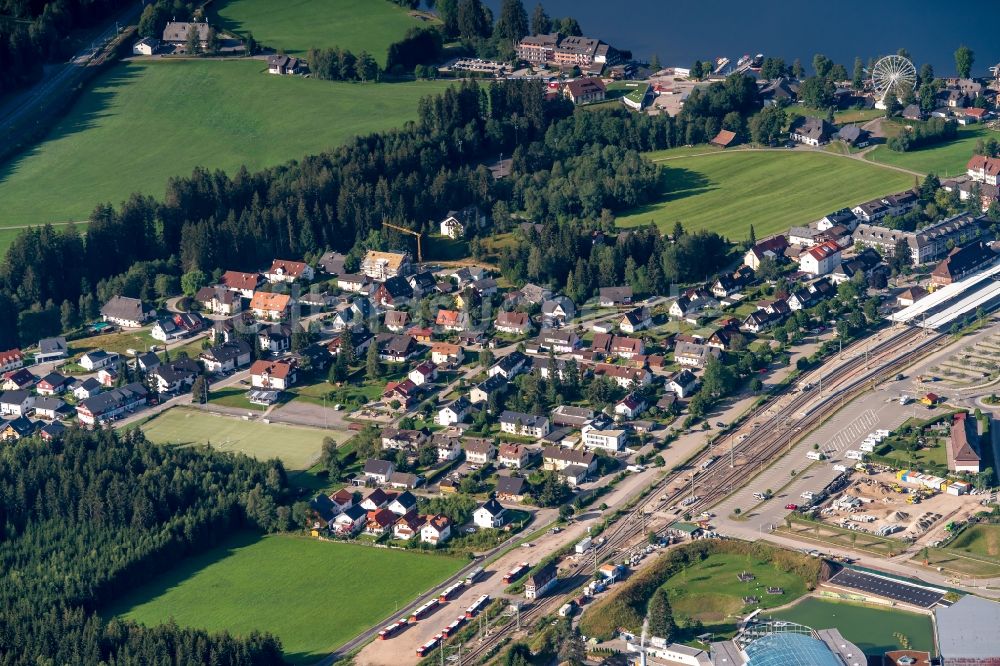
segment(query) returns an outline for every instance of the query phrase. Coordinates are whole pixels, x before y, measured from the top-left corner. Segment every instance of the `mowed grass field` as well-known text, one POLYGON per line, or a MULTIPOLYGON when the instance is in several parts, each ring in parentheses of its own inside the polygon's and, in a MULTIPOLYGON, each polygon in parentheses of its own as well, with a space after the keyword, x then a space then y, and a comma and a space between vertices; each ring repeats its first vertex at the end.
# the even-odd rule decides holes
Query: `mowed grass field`
POLYGON ((675 615, 681 614, 701 621, 709 631, 726 632, 746 607, 742 597, 752 596, 759 598, 759 603, 753 604, 751 608, 770 608, 786 604, 802 596, 806 591, 805 581, 794 574, 785 572, 765 561, 732 554, 713 554, 669 579, 663 586, 669 593, 670 603, 675 615), (746 583, 739 581, 738 576, 742 572, 750 572, 756 579, 746 583), (781 587, 784 593, 780 595, 767 595, 767 587, 781 587))
MULTIPOLYGON (((733 240, 746 239, 751 223, 758 238, 785 230, 794 225, 805 225, 832 211, 912 186, 913 176, 858 161, 819 152, 736 151, 662 160, 663 196, 659 201, 636 209, 618 218, 619 227, 631 227, 653 223, 668 231, 679 220, 688 231, 703 229, 717 232, 733 240)), ((672 155, 658 153, 661 159, 672 155)))
POLYGON ((117 205, 135 191, 162 197, 168 177, 188 174, 197 166, 234 172, 242 165, 254 170, 329 149, 356 135, 397 127, 414 118, 419 98, 445 90, 446 82, 412 82, 363 85, 267 75, 264 61, 240 60, 236 61, 139 61, 120 64, 98 78, 42 142, 0 167, 0 227, 87 218, 97 203, 109 201, 117 205))
POLYGON ((865 156, 868 159, 875 162, 897 166, 925 173, 935 173, 941 178, 952 177, 965 172, 968 160, 973 156, 973 150, 978 139, 992 137, 1000 141, 1000 132, 994 131, 982 125, 958 127, 959 138, 954 141, 904 153, 892 151, 885 146, 879 146, 865 156))
POLYGON ((321 451, 324 437, 332 437, 341 443, 350 437, 350 433, 346 432, 273 423, 268 424, 258 421, 244 421, 238 417, 222 416, 196 410, 176 407, 167 410, 144 424, 142 429, 150 441, 163 444, 193 445, 210 443, 213 449, 244 453, 260 460, 279 458, 288 470, 297 471, 306 469, 311 466, 321 451))
POLYGON ((934 647, 932 622, 930 616, 893 609, 885 609, 810 597, 802 600, 793 606, 774 613, 774 618, 803 624, 815 629, 837 628, 845 638, 856 645, 869 655, 881 655, 886 651, 901 648, 899 640, 894 634, 898 633, 908 638, 911 649, 934 652, 934 647))
POLYGON ((408 29, 424 24, 423 20, 409 14, 407 10, 387 0, 288 0, 284 2, 269 0, 217 0, 211 7, 216 24, 242 35, 252 32, 255 39, 267 47, 282 49, 289 54, 303 54, 310 48, 340 47, 358 54, 363 50, 368 52, 384 66, 389 45, 403 38, 408 29))
POLYGON ((993 558, 1000 558, 1000 525, 983 524, 985 525, 975 525, 963 531, 954 541, 949 544, 947 548, 966 552, 975 555, 993 558))
POLYGON ((464 562, 456 558, 340 543, 325 542, 286 535, 259 536, 244 534, 202 555, 190 558, 123 598, 104 612, 108 616, 120 616, 151 626, 174 620, 180 625, 244 635, 254 630, 270 632, 281 640, 286 659, 294 663, 312 663, 360 632, 388 618, 393 612, 459 570, 464 562))

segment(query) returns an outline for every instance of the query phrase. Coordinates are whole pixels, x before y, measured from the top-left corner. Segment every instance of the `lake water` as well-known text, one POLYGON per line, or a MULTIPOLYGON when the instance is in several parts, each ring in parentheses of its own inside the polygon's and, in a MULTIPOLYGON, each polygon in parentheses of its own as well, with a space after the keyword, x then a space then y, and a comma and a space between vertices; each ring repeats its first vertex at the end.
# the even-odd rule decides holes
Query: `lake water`
MULTIPOLYGON (((788 64, 798 57, 809 71, 814 53, 822 53, 851 70, 856 55, 868 59, 907 48, 918 67, 929 61, 938 75, 954 75, 954 50, 963 43, 975 51, 974 76, 988 76, 987 68, 1000 62, 1000 38, 996 37, 1000 19, 1000 3, 995 0, 976 0, 966 3, 919 0, 841 0, 837 2, 756 0, 752 2, 679 0, 627 0, 616 2, 588 0, 547 0, 542 3, 550 16, 574 16, 586 34, 632 52, 636 59, 649 59, 655 52, 663 65, 689 66, 694 59, 711 60, 724 55, 734 62, 745 53, 783 56, 788 64)), ((501 0, 485 0, 496 14, 501 0)), ((537 0, 523 0, 530 16, 537 0)))

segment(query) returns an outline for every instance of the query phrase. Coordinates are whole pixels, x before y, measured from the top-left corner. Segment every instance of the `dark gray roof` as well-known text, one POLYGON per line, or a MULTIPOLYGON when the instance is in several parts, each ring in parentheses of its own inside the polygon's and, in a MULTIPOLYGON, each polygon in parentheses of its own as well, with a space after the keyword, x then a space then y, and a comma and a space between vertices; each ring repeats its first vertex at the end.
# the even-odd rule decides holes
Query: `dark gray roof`
POLYGON ((143 399, 148 395, 148 389, 136 381, 127 385, 95 395, 82 401, 79 406, 86 407, 92 414, 99 415, 119 406, 143 399))
POLYGON ((142 301, 134 298, 119 296, 114 296, 101 308, 101 314, 107 317, 131 321, 142 321, 150 311, 150 308, 145 307, 142 301))
POLYGON ((524 494, 526 482, 524 478, 516 476, 498 475, 496 485, 496 491, 498 494, 513 495, 519 495, 524 494))
POLYGON ((490 499, 481 506, 480 508, 484 509, 494 516, 497 516, 501 514, 505 511, 504 507, 498 502, 494 499, 490 499))
POLYGON ((13 391, 6 391, 0 395, 0 403, 9 404, 23 404, 31 395, 29 391, 23 390, 15 390, 13 391))
POLYGON ((389 461, 377 459, 369 459, 365 462, 364 469, 364 473, 376 475, 387 476, 390 474, 393 468, 393 464, 389 461))
POLYGON ((43 354, 50 354, 68 351, 68 345, 65 337, 42 338, 38 343, 39 347, 39 352, 43 354))

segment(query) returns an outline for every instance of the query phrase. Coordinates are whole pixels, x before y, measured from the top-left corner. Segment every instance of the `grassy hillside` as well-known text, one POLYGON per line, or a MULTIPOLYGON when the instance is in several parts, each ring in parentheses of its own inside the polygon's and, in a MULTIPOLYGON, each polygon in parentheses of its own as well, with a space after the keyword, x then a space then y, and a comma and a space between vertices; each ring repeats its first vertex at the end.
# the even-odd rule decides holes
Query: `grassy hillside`
POLYGON ((188 174, 197 166, 234 171, 244 164, 252 170, 317 153, 341 143, 355 135, 392 128, 415 118, 418 99, 448 87, 443 81, 365 85, 266 75, 261 60, 130 62, 111 69, 93 84, 43 142, 0 167, 0 227, 86 218, 99 201, 119 202, 136 190, 161 197, 168 177, 188 174))
POLYGON ((865 156, 872 161, 906 168, 924 173, 936 173, 941 177, 957 175, 964 172, 967 163, 973 153, 977 139, 991 137, 1000 140, 1000 133, 989 129, 982 125, 959 127, 959 138, 954 141, 904 153, 892 151, 885 146, 879 146, 865 156))
POLYGON ((284 49, 287 53, 300 54, 312 47, 339 47, 358 54, 365 49, 384 65, 389 45, 403 37, 408 29, 424 23, 422 19, 412 16, 404 9, 388 0, 288 0, 284 2, 269 0, 218 0, 211 6, 217 24, 240 34, 251 32, 258 41, 269 47, 284 49))
MULTIPOLYGON (((815 220, 832 211, 911 186, 914 178, 906 174, 819 152, 735 151, 663 160, 663 196, 659 201, 639 208, 618 218, 618 226, 627 227, 655 223, 662 229, 669 229, 680 220, 688 230, 707 229, 736 240, 747 238, 752 223, 758 238, 815 220)), ((674 157, 666 151, 653 157, 674 157)))
POLYGON ((461 568, 463 562, 455 558, 285 536, 258 537, 248 533, 202 555, 184 560, 180 565, 123 598, 107 611, 151 626, 172 620, 181 625, 242 635, 254 630, 271 632, 281 640, 286 659, 294 663, 313 663, 336 647, 389 615, 461 568), (392 575, 387 572, 402 572, 406 575, 392 575))

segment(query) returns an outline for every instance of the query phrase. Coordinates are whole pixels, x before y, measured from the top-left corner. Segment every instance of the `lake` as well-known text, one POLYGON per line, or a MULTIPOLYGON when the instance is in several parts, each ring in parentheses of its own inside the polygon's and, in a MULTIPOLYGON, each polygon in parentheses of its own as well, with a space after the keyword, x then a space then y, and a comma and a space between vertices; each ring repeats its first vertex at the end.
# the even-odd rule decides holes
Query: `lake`
MULTIPOLYGON (((633 0, 617 3, 589 0, 547 0, 542 3, 550 16, 574 16, 586 34, 632 52, 636 59, 648 60, 655 52, 663 65, 689 66, 694 59, 711 60, 724 55, 734 62, 742 55, 759 53, 784 57, 788 64, 798 57, 809 71, 814 53, 823 53, 851 71, 855 56, 867 59, 907 48, 918 69, 923 62, 930 62, 938 75, 953 75, 955 71, 953 52, 963 42, 975 51, 974 76, 988 76, 987 68, 1000 62, 1000 39, 996 39, 996 27, 1000 22, 1000 2, 958 3, 921 0, 846 0, 825 3, 758 0, 754 2, 675 0, 633 0)), ((496 15, 502 0, 484 0, 496 15)), ((536 0, 523 1, 530 18, 536 0)))

